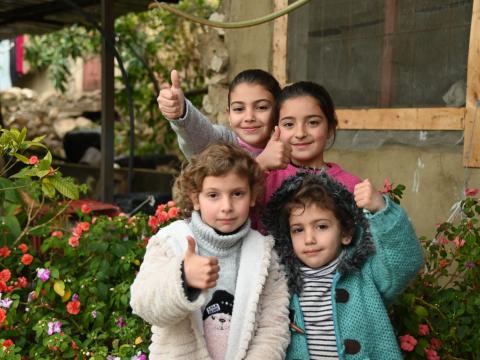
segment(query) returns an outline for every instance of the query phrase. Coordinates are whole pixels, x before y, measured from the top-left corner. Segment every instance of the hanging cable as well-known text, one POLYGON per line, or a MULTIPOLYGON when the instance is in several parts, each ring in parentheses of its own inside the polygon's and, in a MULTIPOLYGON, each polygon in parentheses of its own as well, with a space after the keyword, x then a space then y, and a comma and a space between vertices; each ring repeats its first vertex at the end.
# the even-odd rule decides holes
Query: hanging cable
POLYGON ((212 27, 230 29, 244 28, 259 25, 271 21, 292 11, 308 3, 311 0, 299 0, 278 11, 259 18, 243 21, 226 23, 224 22, 208 20, 189 14, 165 3, 155 0, 155 2, 149 5, 149 9, 156 8, 161 8, 193 22, 212 27))

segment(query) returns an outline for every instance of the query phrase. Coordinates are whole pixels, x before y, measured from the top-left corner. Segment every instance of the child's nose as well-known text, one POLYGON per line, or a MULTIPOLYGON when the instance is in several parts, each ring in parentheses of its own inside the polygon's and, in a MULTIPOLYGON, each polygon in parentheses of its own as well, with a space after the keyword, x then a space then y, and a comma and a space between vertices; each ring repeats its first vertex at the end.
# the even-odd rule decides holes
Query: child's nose
POLYGON ((307 229, 305 231, 305 240, 304 238, 305 245, 312 245, 316 244, 316 242, 314 234, 311 230, 307 229))
POLYGON ((302 125, 297 125, 295 129, 295 136, 298 138, 302 138, 306 136, 306 131, 304 126, 302 125))
POLYGON ((245 113, 246 117, 245 120, 248 121, 255 121, 255 114, 254 109, 248 108, 247 108, 245 113))
POLYGON ((222 202, 222 210, 224 211, 228 211, 232 209, 232 202, 230 198, 224 198, 222 202))

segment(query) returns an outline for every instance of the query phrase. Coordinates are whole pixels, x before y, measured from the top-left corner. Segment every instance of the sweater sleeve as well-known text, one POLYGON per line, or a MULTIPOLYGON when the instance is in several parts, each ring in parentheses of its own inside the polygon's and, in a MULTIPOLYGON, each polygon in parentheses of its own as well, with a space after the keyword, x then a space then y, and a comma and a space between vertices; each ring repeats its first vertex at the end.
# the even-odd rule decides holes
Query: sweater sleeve
POLYGON ((406 287, 411 280, 416 276, 423 263, 423 254, 422 249, 408 217, 405 211, 386 196, 386 208, 374 214, 368 213, 366 215, 369 220, 371 233, 375 244, 376 253, 369 263, 370 272, 377 287, 386 302, 389 303, 395 299, 406 287))
POLYGON ((269 274, 266 280, 259 306, 258 319, 258 325, 256 329, 255 334, 249 347, 246 358, 251 360, 258 359, 284 359, 286 350, 290 341, 289 320, 289 297, 287 284, 285 274, 280 268, 277 255, 272 249, 272 259, 269 268, 269 274))
POLYGON ((199 110, 195 108, 189 100, 185 99, 186 105, 186 112, 184 117, 174 120, 169 120, 171 128, 174 130, 177 136, 179 147, 188 160, 194 155, 199 153, 205 149, 208 145, 217 141, 223 141, 231 143, 236 142, 236 136, 233 131, 224 126, 212 124, 199 110))
POLYGON ((174 257, 171 250, 162 236, 158 234, 150 239, 143 262, 130 289, 131 295, 130 305, 134 313, 152 325, 162 327, 175 324, 179 322, 189 315, 193 311, 199 309, 205 300, 205 294, 201 293, 194 301, 189 301, 186 296, 181 279, 181 266, 183 259, 179 257, 174 257))

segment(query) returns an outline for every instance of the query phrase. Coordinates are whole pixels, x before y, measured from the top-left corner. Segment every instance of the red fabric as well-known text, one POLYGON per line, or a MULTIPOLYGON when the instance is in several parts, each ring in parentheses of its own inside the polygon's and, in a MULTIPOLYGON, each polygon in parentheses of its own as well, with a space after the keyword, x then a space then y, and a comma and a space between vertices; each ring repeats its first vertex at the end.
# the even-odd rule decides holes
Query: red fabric
POLYGON ((16 61, 16 70, 18 74, 23 75, 24 73, 23 60, 24 62, 24 37, 25 36, 21 35, 16 37, 15 41, 15 45, 16 57, 15 55, 16 61))

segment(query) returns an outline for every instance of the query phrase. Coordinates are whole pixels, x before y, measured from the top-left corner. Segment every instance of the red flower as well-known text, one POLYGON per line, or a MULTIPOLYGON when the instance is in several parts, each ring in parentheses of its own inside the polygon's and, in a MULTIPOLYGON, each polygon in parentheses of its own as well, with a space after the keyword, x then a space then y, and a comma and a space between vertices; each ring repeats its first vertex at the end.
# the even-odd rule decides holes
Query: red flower
POLYGON ((0 248, 0 256, 5 258, 9 256, 11 252, 9 248, 7 247, 4 247, 0 248))
POLYGON ((454 240, 453 241, 456 247, 459 248, 463 247, 465 244, 465 240, 460 238, 459 236, 456 236, 454 240))
POLYGON ((0 280, 5 282, 9 281, 11 277, 11 273, 10 270, 6 269, 5 269, 0 272, 0 280))
POLYGON ((61 238, 63 236, 63 232, 58 230, 54 231, 51 234, 52 238, 53 237, 61 238))
POLYGON ((391 183, 389 178, 386 178, 384 181, 384 186, 382 190, 380 192, 385 194, 390 192, 393 188, 392 183, 391 183))
POLYGON ((27 278, 22 276, 23 277, 19 277, 17 281, 18 283, 18 287, 20 288, 24 288, 28 285, 28 281, 27 278))
POLYGON ((68 301, 66 308, 68 313, 74 315, 78 314, 80 311, 80 305, 81 305, 80 301, 76 300, 74 300, 69 302, 68 301))
POLYGON ((8 348, 14 345, 14 342, 10 339, 5 340, 2 344, 4 346, 2 347, 8 348))
POLYGON ((36 165, 39 161, 38 157, 34 155, 30 157, 29 160, 29 164, 32 165, 36 165))
POLYGON ((436 338, 432 338, 430 342, 431 348, 435 350, 441 349, 440 348, 442 345, 442 341, 436 338))
POLYGON ((80 349, 79 348, 75 341, 72 340, 70 346, 71 344, 71 348, 74 350, 80 349))
POLYGON ((417 340, 412 336, 408 334, 399 337, 400 341, 400 346, 402 350, 409 352, 413 351, 415 347, 417 344, 417 340))
POLYGON ((5 321, 6 317, 6 311, 2 308, 0 308, 0 324, 1 324, 5 321))
POLYGON ((153 232, 154 231, 158 228, 159 222, 158 218, 154 216, 150 216, 148 222, 148 224, 153 232))
POLYGON ((425 353, 427 360, 441 360, 440 356, 438 354, 435 350, 430 348, 427 348, 423 351, 425 351, 425 353))
POLYGON ((25 244, 23 243, 19 245, 18 248, 19 250, 20 248, 21 252, 25 254, 28 250, 28 246, 25 244))
POLYGON ((88 205, 84 203, 81 207, 81 212, 84 214, 89 214, 92 210, 88 205))
POLYGON ((426 324, 420 324, 419 327, 419 335, 424 336, 428 335, 429 333, 429 326, 426 324))
POLYGON ((158 216, 163 210, 164 212, 165 206, 164 204, 160 204, 157 208, 156 211, 155 216, 158 216))
POLYGON ((33 260, 33 256, 29 254, 24 254, 21 259, 22 264, 26 265, 30 265, 31 264, 33 260))
POLYGON ((1 280, 0 281, 0 292, 6 292, 8 287, 7 286, 5 281, 1 280))
POLYGON ((83 231, 81 232, 88 231, 90 227, 90 224, 87 222, 81 222, 76 225, 83 231))

